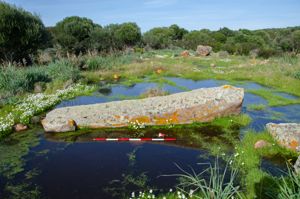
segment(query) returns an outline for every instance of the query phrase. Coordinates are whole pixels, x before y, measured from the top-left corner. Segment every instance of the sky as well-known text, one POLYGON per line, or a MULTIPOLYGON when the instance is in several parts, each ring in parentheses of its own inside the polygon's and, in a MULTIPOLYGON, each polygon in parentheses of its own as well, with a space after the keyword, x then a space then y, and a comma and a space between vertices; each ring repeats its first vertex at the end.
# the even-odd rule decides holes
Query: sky
POLYGON ((217 30, 222 27, 226 27, 236 30, 242 28, 251 29, 276 28, 300 25, 300 0, 4 0, 4 1, 38 14, 41 18, 46 26, 53 26, 59 21, 68 16, 77 16, 86 17, 103 26, 112 23, 135 22, 141 27, 142 33, 154 27, 171 26, 169 25, 176 24, 189 30, 197 30, 205 28, 212 30, 217 30))

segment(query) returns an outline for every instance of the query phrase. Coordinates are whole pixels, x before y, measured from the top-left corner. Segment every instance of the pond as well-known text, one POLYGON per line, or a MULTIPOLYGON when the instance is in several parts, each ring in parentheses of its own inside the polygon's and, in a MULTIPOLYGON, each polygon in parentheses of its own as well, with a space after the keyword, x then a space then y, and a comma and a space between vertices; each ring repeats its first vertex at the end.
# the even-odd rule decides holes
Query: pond
MULTIPOLYGON (((149 188, 153 189, 157 192, 167 192, 178 183, 177 179, 168 175, 182 173, 176 165, 189 172, 191 167, 197 172, 203 171, 207 166, 199 163, 213 163, 216 159, 208 146, 221 150, 218 146, 232 148, 230 140, 226 140, 225 132, 220 128, 208 125, 203 127, 196 126, 189 129, 158 129, 148 128, 134 131, 130 131, 122 129, 83 131, 73 133, 55 134, 44 133, 42 128, 38 126, 27 132, 15 134, 0 144, 0 198, 21 194, 25 198, 47 198, 51 199, 70 198, 122 198, 127 196, 133 191, 140 191, 149 188), (95 142, 91 139, 98 137, 157 137, 158 133, 163 133, 169 136, 176 137, 178 141, 170 142, 95 142)), ((175 84, 160 84, 153 82, 138 83, 129 87, 116 84, 106 88, 101 88, 91 96, 82 96, 58 104, 55 108, 70 106, 99 103, 111 101, 136 98, 149 89, 159 87, 170 93, 174 93, 198 88, 213 87, 226 84, 230 84, 247 89, 270 89, 252 82, 231 82, 215 80, 196 81, 179 78, 166 78, 175 84)), ((259 131, 264 130, 265 124, 269 122, 300 122, 300 105, 293 105, 281 107, 269 107, 266 100, 256 95, 246 92, 242 110, 252 118, 252 122, 247 127, 234 129, 233 139, 242 139, 245 131, 250 128, 259 131), (261 104, 267 106, 262 110, 248 109, 251 104, 261 104)), ((262 169, 279 176, 281 170, 285 170, 285 163, 281 164, 274 160, 263 160, 262 169)), ((281 92, 277 95, 289 98, 294 97, 281 92)), ((225 163, 221 161, 219 166, 223 167, 225 163)))

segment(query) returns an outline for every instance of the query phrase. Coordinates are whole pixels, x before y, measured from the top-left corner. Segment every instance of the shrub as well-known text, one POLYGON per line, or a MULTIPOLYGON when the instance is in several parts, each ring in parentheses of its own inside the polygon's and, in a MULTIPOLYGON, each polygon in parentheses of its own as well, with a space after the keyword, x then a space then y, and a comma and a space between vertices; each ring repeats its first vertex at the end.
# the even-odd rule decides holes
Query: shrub
POLYGON ((47 82, 50 80, 45 70, 41 67, 37 67, 19 68, 10 65, 6 68, 1 68, 0 77, 0 91, 12 94, 20 93, 32 90, 34 86, 34 83, 39 82, 47 82))
POLYGON ((55 39, 61 46, 64 50, 72 52, 76 54, 76 55, 80 54, 80 52, 84 53, 89 49, 90 45, 90 36, 92 31, 97 28, 102 28, 98 25, 94 24, 92 20, 75 16, 71 16, 73 17, 68 17, 57 23, 54 30, 54 35, 55 39))
POLYGON ((279 53, 274 49, 270 48, 263 48, 258 51, 258 55, 259 57, 268 58, 277 54, 279 53))
POLYGON ((300 80, 300 71, 297 71, 294 75, 295 78, 300 80))
POLYGON ((167 48, 171 46, 172 42, 173 31, 170 29, 166 27, 162 27, 160 28, 154 28, 150 30, 143 35, 143 40, 145 43, 147 45, 152 48, 157 49, 167 48))
POLYGON ((38 82, 48 82, 57 80, 62 81, 66 81, 70 79, 75 80, 79 79, 80 72, 78 68, 74 67, 71 63, 65 60, 60 60, 62 61, 57 61, 50 64, 46 66, 33 66, 25 68, 15 67, 17 66, 9 65, 8 67, 4 67, 0 68, 0 92, 2 92, 10 95, 14 95, 18 93, 22 93, 34 90, 34 84, 38 82))
POLYGON ((39 17, 28 12, 20 8, 15 7, 1 1, 0 4, 0 59, 11 62, 15 61, 18 62, 22 61, 28 63, 32 62, 31 55, 35 55, 38 48, 42 47, 47 39, 47 34, 44 26, 42 22, 39 17))
POLYGON ((80 72, 78 67, 76 67, 70 62, 66 60, 60 60, 49 64, 46 69, 48 76, 52 79, 50 80, 55 80, 66 81, 71 79, 72 80, 78 80, 80 76, 80 72))

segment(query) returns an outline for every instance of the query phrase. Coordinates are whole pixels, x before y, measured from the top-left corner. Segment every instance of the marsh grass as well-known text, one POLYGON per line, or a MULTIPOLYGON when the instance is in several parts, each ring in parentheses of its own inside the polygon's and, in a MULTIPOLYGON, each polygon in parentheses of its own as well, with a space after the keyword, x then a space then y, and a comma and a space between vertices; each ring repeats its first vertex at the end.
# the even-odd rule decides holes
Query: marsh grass
POLYGON ((226 164, 225 168, 221 171, 218 159, 217 157, 213 165, 209 164, 208 168, 197 174, 192 168, 190 173, 177 165, 182 174, 178 174, 172 175, 177 177, 181 179, 178 185, 178 189, 187 195, 191 195, 196 198, 211 199, 211 198, 218 199, 242 198, 240 194, 240 188, 237 184, 236 186, 237 180, 238 169, 229 169, 229 164, 226 164))
POLYGON ((53 62, 48 65, 44 66, 19 67, 11 65, 6 67, 2 66, 0 69, 0 92, 2 96, 8 98, 14 97, 17 93, 18 95, 33 91, 35 83, 40 82, 48 83, 53 82, 59 82, 60 88, 61 88, 65 81, 70 80, 76 81, 80 78, 80 73, 79 69, 74 66, 66 60, 61 60, 59 61, 53 62))
POLYGON ((269 106, 284 106, 294 104, 299 104, 300 102, 300 100, 298 99, 290 99, 280 96, 275 93, 275 91, 262 89, 257 89, 259 90, 248 90, 248 92, 256 95, 260 96, 268 101, 269 106))
POLYGON ((288 199, 286 198, 293 199, 299 199, 300 197, 300 174, 298 174, 294 171, 291 169, 289 165, 287 165, 288 167, 288 172, 286 176, 282 176, 277 182, 276 180, 279 191, 279 192, 276 198, 281 199, 288 199))
POLYGON ((247 107, 249 110, 262 111, 260 110, 264 110, 268 107, 266 105, 262 104, 251 104, 247 107))

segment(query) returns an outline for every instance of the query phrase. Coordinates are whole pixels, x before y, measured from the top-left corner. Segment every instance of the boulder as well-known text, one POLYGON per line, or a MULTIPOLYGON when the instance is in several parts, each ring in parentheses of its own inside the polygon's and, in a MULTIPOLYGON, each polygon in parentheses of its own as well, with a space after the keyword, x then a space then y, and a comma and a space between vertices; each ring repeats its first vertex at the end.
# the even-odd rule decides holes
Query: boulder
POLYGON ((208 46, 199 45, 198 44, 197 49, 196 51, 198 55, 202 56, 206 56, 210 55, 210 54, 212 51, 212 47, 208 46))
POLYGON ((270 143, 264 140, 259 140, 254 144, 254 148, 257 149, 259 149, 270 146, 270 143))
POLYGON ((117 101, 97 104, 76 106, 60 108, 50 111, 42 122, 45 131, 50 132, 59 132, 72 131, 78 128, 88 128, 92 129, 101 128, 109 128, 124 127, 132 125, 139 125, 143 126, 148 125, 188 124, 194 122, 207 122, 219 117, 231 115, 236 115, 240 113, 244 95, 244 89, 226 85, 225 86, 210 88, 205 88, 163 96, 153 97, 142 99, 117 101), (70 125, 71 119, 75 125, 70 125))
POLYGON ((17 124, 14 126, 14 130, 17 132, 23 131, 28 129, 28 126, 21 124, 17 124))
POLYGON ((266 126, 266 127, 268 131, 281 145, 294 150, 299 151, 300 151, 299 145, 300 141, 300 124, 294 123, 282 123, 278 124, 272 123, 268 123, 266 126))

